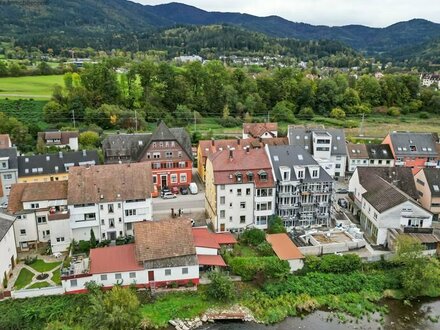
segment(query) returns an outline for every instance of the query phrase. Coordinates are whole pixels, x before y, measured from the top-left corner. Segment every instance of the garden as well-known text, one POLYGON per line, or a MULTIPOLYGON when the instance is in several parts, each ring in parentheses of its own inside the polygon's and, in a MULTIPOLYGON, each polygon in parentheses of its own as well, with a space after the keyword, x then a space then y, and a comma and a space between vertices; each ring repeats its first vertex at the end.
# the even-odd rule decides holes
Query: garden
POLYGON ((13 286, 14 290, 28 289, 43 288, 45 287, 61 285, 60 268, 61 262, 47 262, 41 259, 34 257, 29 257, 25 259, 25 260, 22 268, 19 273, 17 278, 13 286))

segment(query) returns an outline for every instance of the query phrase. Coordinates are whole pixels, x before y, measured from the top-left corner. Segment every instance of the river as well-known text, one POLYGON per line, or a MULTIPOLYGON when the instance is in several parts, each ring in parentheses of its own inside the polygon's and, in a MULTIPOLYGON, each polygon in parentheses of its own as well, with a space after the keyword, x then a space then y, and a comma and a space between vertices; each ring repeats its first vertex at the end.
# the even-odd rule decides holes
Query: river
POLYGON ((372 315, 369 322, 365 317, 363 320, 358 320, 348 317, 346 323, 341 323, 335 316, 335 315, 325 311, 317 311, 308 315, 303 318, 289 318, 278 324, 270 326, 261 325, 252 323, 240 323, 236 322, 208 324, 201 328, 207 330, 292 330, 296 329, 341 330, 346 329, 379 330, 440 330, 440 300, 421 300, 412 302, 412 306, 405 305, 403 302, 394 300, 387 300, 383 302, 389 307, 389 312, 384 318, 382 323, 379 321, 381 317, 377 314, 372 315), (328 320, 331 316, 333 320, 328 320))

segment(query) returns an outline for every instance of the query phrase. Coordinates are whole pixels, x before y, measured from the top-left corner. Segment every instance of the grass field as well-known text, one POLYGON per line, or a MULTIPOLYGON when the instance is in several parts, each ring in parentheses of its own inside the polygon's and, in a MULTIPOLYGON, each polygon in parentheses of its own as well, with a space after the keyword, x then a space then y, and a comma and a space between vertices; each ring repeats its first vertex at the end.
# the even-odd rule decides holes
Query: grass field
POLYGON ((32 272, 25 268, 23 268, 20 272, 18 277, 14 285, 15 289, 18 290, 22 289, 23 288, 32 282, 32 277, 33 279, 34 275, 32 272))
POLYGON ((60 262, 57 262, 47 263, 44 261, 40 259, 37 259, 35 262, 29 265, 32 268, 41 273, 50 271, 59 265, 60 265, 60 262))
POLYGON ((63 75, 51 75, 49 76, 37 76, 15 77, 0 78, 0 98, 6 97, 10 99, 29 98, 44 100, 50 99, 53 87, 56 84, 63 85, 63 75))

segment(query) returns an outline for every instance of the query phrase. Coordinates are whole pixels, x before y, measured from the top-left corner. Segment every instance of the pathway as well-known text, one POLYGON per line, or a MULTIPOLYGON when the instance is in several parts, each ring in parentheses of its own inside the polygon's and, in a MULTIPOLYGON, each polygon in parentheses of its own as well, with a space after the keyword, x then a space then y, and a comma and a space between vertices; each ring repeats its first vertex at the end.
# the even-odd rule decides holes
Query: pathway
MULTIPOLYGON (((37 279, 37 275, 43 274, 34 269, 30 266, 23 263, 20 263, 14 268, 13 273, 8 282, 8 285, 7 290, 8 290, 12 291, 16 281, 22 269, 24 268, 28 270, 34 274, 34 275, 30 283, 20 290, 27 289, 31 286, 36 283, 43 282, 47 282, 52 286, 58 286, 52 279, 54 272, 62 267, 62 263, 57 266, 51 270, 44 273, 49 275, 46 279, 40 280, 37 279)), ((53 263, 53 261, 60 261, 58 260, 53 260, 53 258, 40 258, 46 261, 48 261, 44 259, 51 259, 53 263)))

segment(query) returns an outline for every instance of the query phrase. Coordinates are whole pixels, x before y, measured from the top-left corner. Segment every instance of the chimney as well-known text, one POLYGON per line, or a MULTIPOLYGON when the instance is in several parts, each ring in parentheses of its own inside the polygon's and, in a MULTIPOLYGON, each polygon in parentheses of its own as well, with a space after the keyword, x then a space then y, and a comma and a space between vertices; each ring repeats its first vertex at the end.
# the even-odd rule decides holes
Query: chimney
POLYGON ((238 137, 237 141, 237 145, 240 146, 241 141, 238 137))
POLYGON ((62 159, 63 157, 63 152, 60 151, 59 154, 59 158, 62 159))
POLYGON ((231 148, 229 151, 229 157, 231 161, 233 158, 233 151, 231 148))
POLYGON ((213 148, 215 145, 215 141, 213 137, 211 140, 211 144, 213 148))
POLYGON ((250 152, 250 148, 248 145, 246 148, 246 154, 249 154, 250 152))

